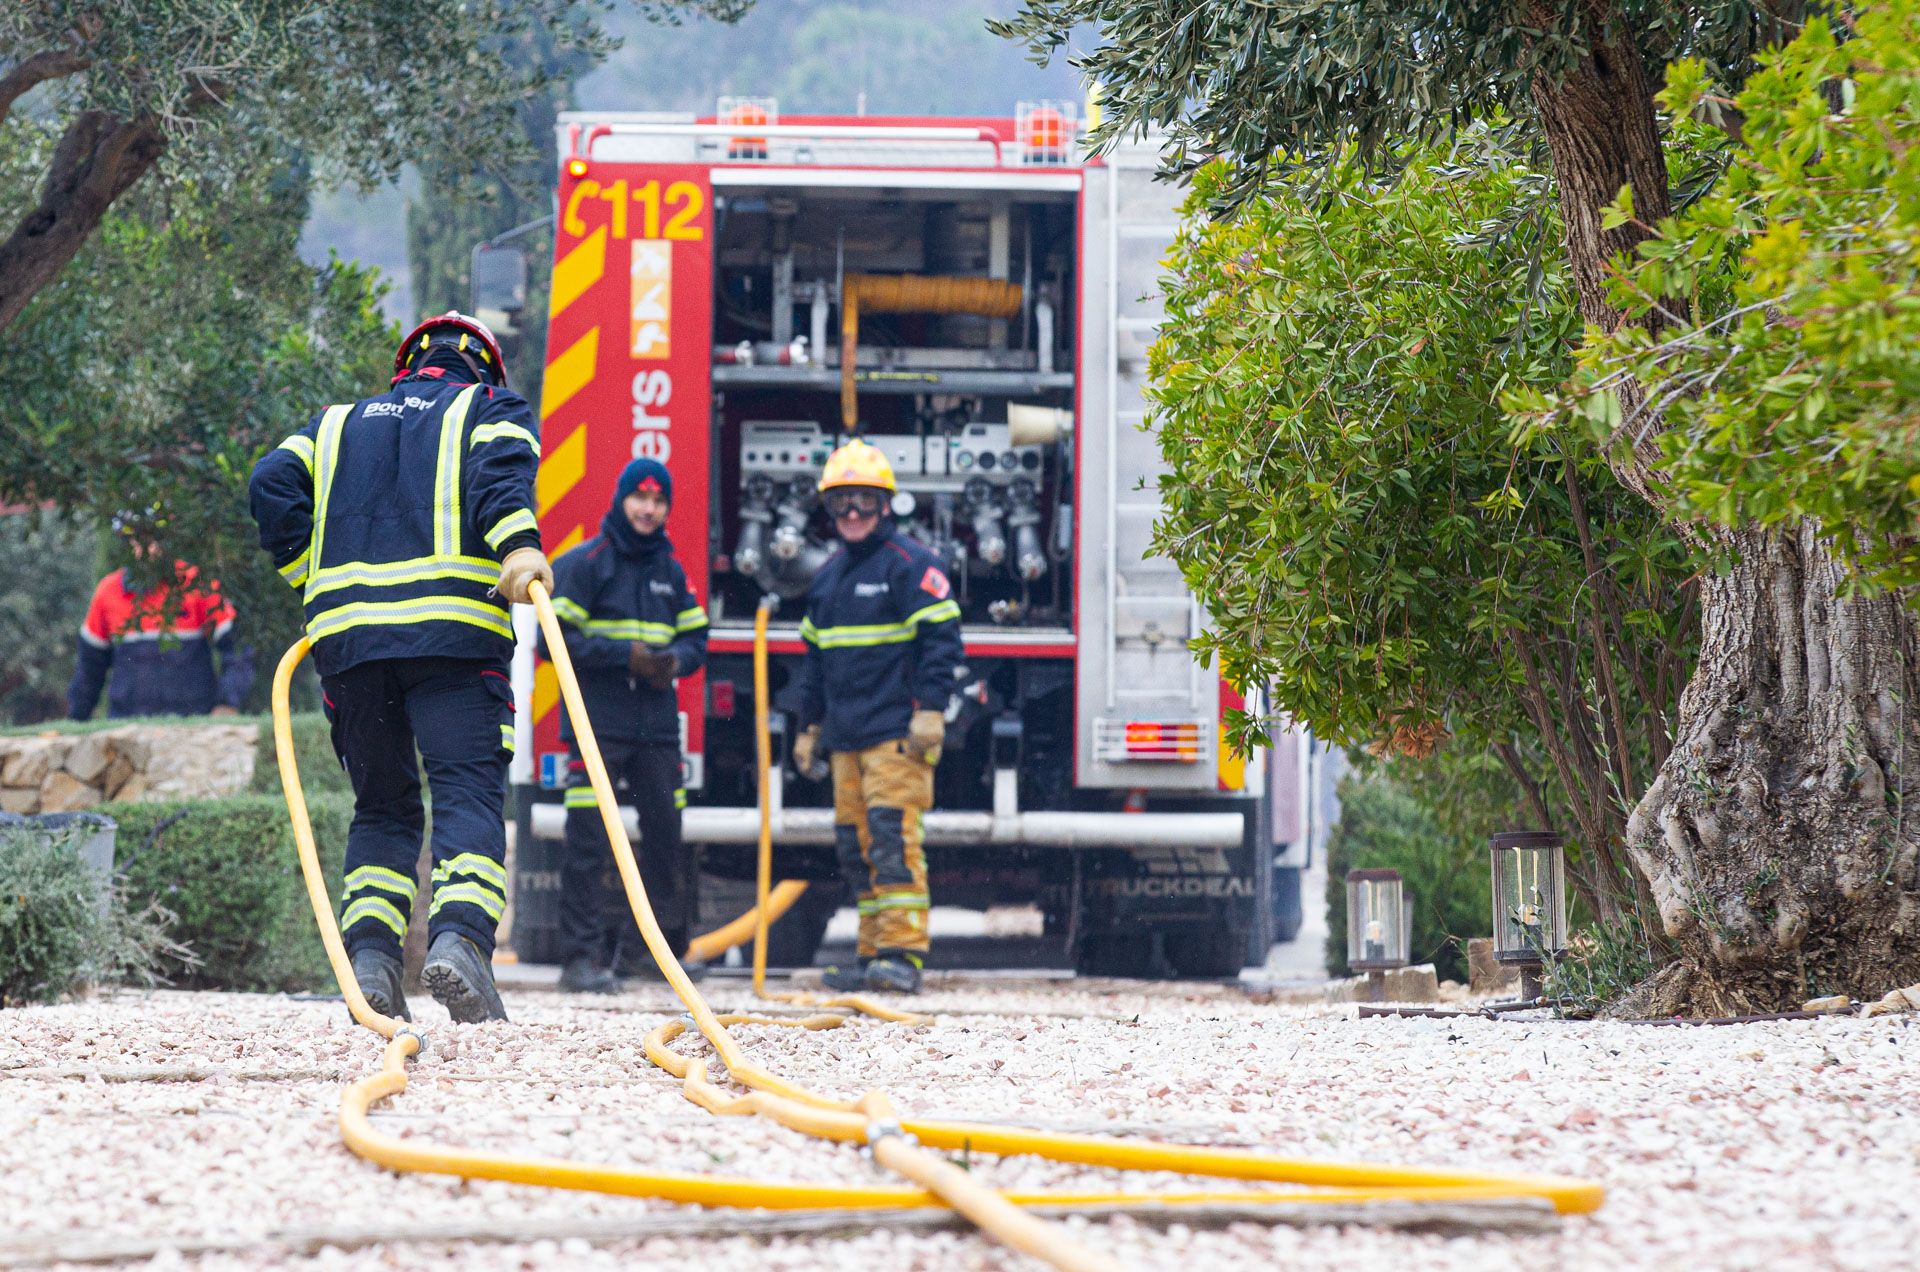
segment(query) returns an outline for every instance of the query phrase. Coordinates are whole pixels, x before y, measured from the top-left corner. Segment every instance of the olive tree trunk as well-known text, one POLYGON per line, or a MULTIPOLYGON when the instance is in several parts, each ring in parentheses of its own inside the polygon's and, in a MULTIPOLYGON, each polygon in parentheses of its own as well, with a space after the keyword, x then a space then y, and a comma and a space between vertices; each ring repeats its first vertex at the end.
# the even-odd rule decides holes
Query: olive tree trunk
POLYGON ((1845 596, 1845 569, 1809 523, 1794 527, 1734 532, 1737 564, 1704 582, 1703 626, 1697 671, 1681 699, 1674 749, 1628 822, 1628 851, 1649 882, 1664 926, 1684 955, 1641 996, 1646 1009, 1723 1015, 1780 1009, 1824 993, 1871 997, 1920 979, 1920 818, 1907 813, 1907 773, 1920 720, 1914 616, 1900 595, 1845 596))
MULTIPOLYGON (((1679 701, 1673 747, 1628 820, 1626 853, 1645 881, 1679 957, 1641 989, 1630 1010, 1725 1014, 1793 1008, 1817 992, 1871 996, 1920 979, 1920 884, 1916 876, 1916 819, 1905 816, 1905 769, 1920 718, 1916 697, 1914 616, 1900 596, 1847 597, 1844 568, 1828 544, 1806 527, 1736 529, 1717 542, 1734 564, 1702 581, 1700 652, 1692 679, 1679 701)), ((1584 318, 1609 329, 1621 320, 1604 294, 1609 258, 1633 247, 1671 206, 1650 86, 1641 57, 1628 39, 1593 50, 1565 79, 1537 82, 1533 95, 1552 156, 1566 228, 1565 243, 1584 318), (1638 223, 1603 230, 1599 212, 1629 183, 1638 223)), ((1623 483, 1657 504, 1663 500, 1654 467, 1659 424, 1630 391, 1614 466, 1623 483)))

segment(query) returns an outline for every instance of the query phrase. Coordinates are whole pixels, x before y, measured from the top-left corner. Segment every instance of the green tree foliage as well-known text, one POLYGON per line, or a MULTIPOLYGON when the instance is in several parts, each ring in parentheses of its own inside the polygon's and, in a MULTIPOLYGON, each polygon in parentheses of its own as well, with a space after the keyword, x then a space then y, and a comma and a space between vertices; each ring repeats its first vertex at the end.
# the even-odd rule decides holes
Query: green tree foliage
MULTIPOLYGON (((1661 319, 1595 338, 1584 352, 1578 382, 1567 400, 1517 393, 1513 404, 1537 421, 1574 413, 1611 440, 1622 416, 1619 386, 1631 379, 1656 397, 1666 425, 1660 439, 1664 473, 1682 509, 1724 527, 1744 518, 1771 524, 1810 516, 1844 548, 1867 581, 1900 588, 1920 583, 1920 431, 1920 262, 1920 2, 1892 0, 1857 14, 1844 45, 1824 19, 1770 58, 1730 105, 1744 121, 1739 149, 1689 119, 1729 107, 1700 62, 1673 66, 1661 104, 1696 144, 1731 151, 1731 164, 1720 186, 1677 216, 1662 219, 1612 289, 1615 302, 1629 314, 1661 319)), ((1622 220, 1635 215, 1629 196, 1611 214, 1622 220)))
POLYGON ((1759 50, 1792 36, 1808 5, 1747 0, 1598 0, 1592 3, 1524 6, 1455 0, 1419 5, 1385 5, 1359 0, 1224 0, 1172 9, 1153 0, 1024 0, 1016 18, 991 24, 996 33, 1024 42, 1043 63, 1090 27, 1099 41, 1069 61, 1101 86, 1104 117, 1097 144, 1151 129, 1165 135, 1168 170, 1188 174, 1218 156, 1234 160, 1234 180, 1215 187, 1217 196, 1246 197, 1269 176, 1332 150, 1352 149, 1370 162, 1390 166, 1410 142, 1432 142, 1473 121, 1502 115, 1530 118, 1596 48, 1624 40, 1654 77, 1668 60, 1689 55, 1709 60, 1724 83, 1743 80, 1759 50))
POLYGON ((20 571, 13 585, 0 593, 0 723, 32 723, 65 716, 65 691, 75 659, 75 633, 83 620, 96 578, 94 569, 98 540, 94 530, 37 510, 23 508, 0 516, 0 560, 32 563, 32 568, 20 571))
POLYGON ((1466 941, 1492 933, 1487 838, 1525 816, 1522 800, 1506 768, 1485 754, 1453 749, 1423 760, 1405 757, 1365 764, 1340 782, 1341 817, 1328 840, 1326 964, 1331 975, 1348 975, 1346 872, 1351 869, 1394 869, 1401 874, 1405 895, 1414 902, 1409 948, 1413 963, 1433 962, 1440 978, 1467 982, 1466 941))
MULTIPOLYGON (((245 635, 269 654, 291 639, 299 620, 296 599, 261 552, 246 505, 245 482, 255 458, 330 401, 354 398, 385 381, 397 333, 377 315, 377 284, 369 274, 339 263, 318 270, 301 263, 294 250, 305 205, 305 186, 296 173, 232 187, 184 184, 132 196, 112 215, 72 269, 45 289, 0 343, 0 392, 11 407, 0 419, 0 499, 97 513, 154 510, 139 531, 162 549, 151 563, 136 564, 124 542, 112 543, 106 566, 132 565, 149 582, 173 559, 186 559, 216 579, 241 610, 245 635)), ((0 188, 16 190, 34 167, 34 155, 9 152, 18 162, 0 169, 0 188)))
POLYGON ((1478 128, 1448 146, 1397 157, 1404 174, 1390 188, 1371 183, 1355 162, 1283 180, 1228 222, 1210 221, 1205 210, 1235 178, 1222 164, 1199 171, 1163 288, 1169 317, 1151 354, 1150 416, 1168 466, 1155 547, 1175 561, 1208 608, 1213 627, 1195 646, 1235 683, 1266 685, 1273 705, 1332 743, 1422 755, 1451 733, 1470 751, 1499 754, 1530 795, 1529 821, 1574 829, 1583 897, 1603 915, 1632 893, 1616 852, 1626 817, 1666 743, 1665 716, 1684 678, 1692 622, 1683 551, 1646 504, 1623 489, 1581 431, 1538 432, 1516 445, 1496 399, 1511 385, 1554 386, 1567 374, 1577 322, 1564 269, 1538 250, 1560 233, 1546 177, 1478 128))
MULTIPOLYGON (((420 315, 471 308, 471 268, 475 245, 551 215, 553 179, 557 163, 555 132, 559 112, 568 107, 574 81, 593 63, 588 52, 559 43, 543 28, 526 32, 501 52, 507 63, 539 77, 540 89, 528 93, 516 107, 517 142, 524 157, 504 171, 490 172, 481 164, 459 178, 444 174, 424 173, 421 192, 407 205, 407 235, 413 299, 420 315)), ((532 231, 502 246, 523 252, 529 264, 526 303, 510 326, 487 314, 504 346, 511 383, 536 397, 544 365, 545 328, 552 236, 548 228, 532 231)))
POLYGON ((9 189, 0 216, 0 329, 9 325, 91 237, 112 205, 154 172, 162 182, 222 182, 283 167, 291 154, 304 155, 326 178, 371 184, 394 177, 406 161, 463 174, 477 162, 516 157, 513 111, 524 94, 541 86, 538 71, 511 68, 494 55, 499 45, 536 28, 571 46, 598 48, 597 0, 470 0, 457 6, 413 0, 166 0, 162 3, 103 5, 94 0, 43 0, 0 7, 0 44, 10 63, 0 77, 0 122, 11 131, 32 123, 51 128, 58 141, 43 149, 37 197, 9 189))

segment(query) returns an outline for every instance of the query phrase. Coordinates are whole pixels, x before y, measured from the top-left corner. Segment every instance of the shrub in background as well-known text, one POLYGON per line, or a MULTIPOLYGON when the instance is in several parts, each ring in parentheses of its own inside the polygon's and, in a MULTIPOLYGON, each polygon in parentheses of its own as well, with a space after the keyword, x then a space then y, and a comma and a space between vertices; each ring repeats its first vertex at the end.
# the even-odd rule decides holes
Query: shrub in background
POLYGON ((1635 917, 1622 924, 1593 923, 1584 925, 1570 935, 1570 947, 1564 956, 1551 962, 1547 970, 1546 994, 1561 1001, 1562 1016, 1585 1018, 1597 1016, 1629 995, 1657 971, 1655 949, 1644 922, 1635 917))
POLYGON ((1440 978, 1467 981, 1466 940, 1492 934, 1487 839, 1492 832, 1526 824, 1511 779, 1503 766, 1491 757, 1448 748, 1424 760, 1401 756, 1387 761, 1366 761, 1340 783, 1341 815, 1328 840, 1328 937, 1326 964, 1331 975, 1348 975, 1345 874, 1356 867, 1397 869, 1415 906, 1409 950, 1414 963, 1433 962, 1440 978))
POLYGON ((131 980, 155 983, 163 957, 190 968, 193 959, 167 937, 166 927, 171 916, 151 902, 130 904, 126 890, 113 888, 103 912, 94 881, 70 835, 0 830, 0 1008, 55 1000, 95 984, 131 980))
POLYGON ((65 716, 65 690, 74 667, 74 634, 84 617, 97 577, 94 566, 98 540, 92 525, 81 519, 64 519, 45 511, 0 509, 0 560, 35 562, 35 569, 20 572, 0 597, 0 723, 27 723, 65 716))
MULTIPOLYGON (((283 798, 261 794, 218 800, 103 805, 99 810, 119 822, 116 866, 134 903, 157 902, 172 913, 168 935, 192 948, 200 962, 179 981, 192 988, 279 991, 315 990, 331 985, 331 974, 312 918, 283 798)), ((352 801, 309 788, 309 806, 326 880, 337 890, 352 801)))
MULTIPOLYGON (((329 724, 321 712, 302 712, 291 715, 290 723, 302 787, 309 799, 326 794, 351 794, 350 783, 331 742, 329 724)), ((278 796, 282 792, 274 743, 271 715, 262 717, 254 774, 250 789, 256 792, 278 796)))

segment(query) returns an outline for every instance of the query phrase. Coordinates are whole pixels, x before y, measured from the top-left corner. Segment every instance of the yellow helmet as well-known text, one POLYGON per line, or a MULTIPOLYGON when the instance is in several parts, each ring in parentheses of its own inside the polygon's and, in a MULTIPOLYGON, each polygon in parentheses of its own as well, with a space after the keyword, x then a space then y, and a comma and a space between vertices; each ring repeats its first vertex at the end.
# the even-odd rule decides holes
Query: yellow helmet
POLYGON ((835 450, 826 461, 818 486, 821 492, 840 487, 862 487, 879 488, 893 493, 897 489, 894 474, 888 459, 879 449, 862 440, 854 439, 835 450))

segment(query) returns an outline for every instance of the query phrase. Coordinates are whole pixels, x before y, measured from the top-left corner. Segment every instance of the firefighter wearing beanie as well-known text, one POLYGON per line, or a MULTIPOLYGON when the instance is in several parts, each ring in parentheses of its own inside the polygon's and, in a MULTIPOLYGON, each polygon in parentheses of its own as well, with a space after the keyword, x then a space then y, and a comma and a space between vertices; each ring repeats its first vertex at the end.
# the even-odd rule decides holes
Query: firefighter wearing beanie
MULTIPOLYGON (((677 956, 685 953, 695 915, 697 874, 683 847, 680 728, 674 681, 705 666, 708 617, 689 587, 664 528, 672 500, 672 479, 663 464, 642 457, 629 463, 619 477, 600 532, 555 560, 553 603, 611 781, 623 803, 633 803, 639 824, 638 866, 655 914, 677 956)), ((562 714, 562 737, 570 747, 561 897, 564 990, 609 993, 619 988, 614 967, 643 973, 652 966, 615 871, 612 854, 569 718, 562 714)), ((540 653, 550 657, 543 633, 540 653)))

